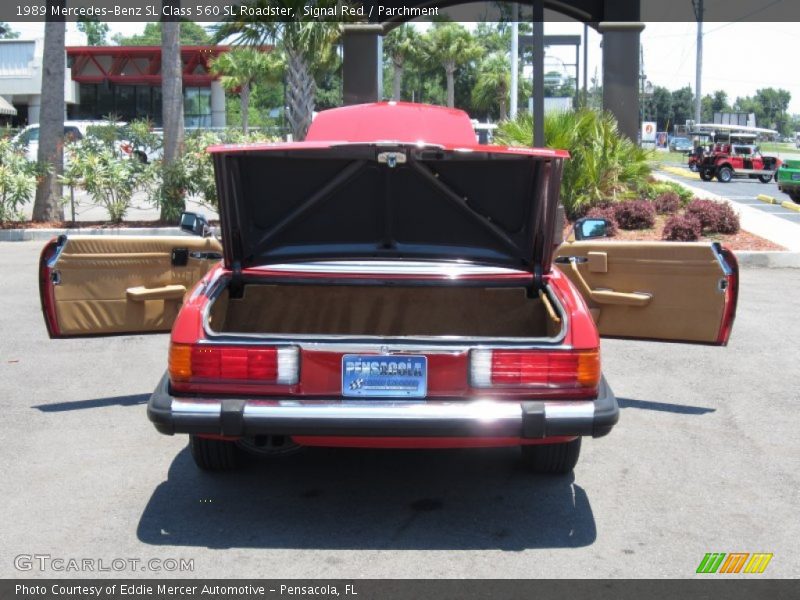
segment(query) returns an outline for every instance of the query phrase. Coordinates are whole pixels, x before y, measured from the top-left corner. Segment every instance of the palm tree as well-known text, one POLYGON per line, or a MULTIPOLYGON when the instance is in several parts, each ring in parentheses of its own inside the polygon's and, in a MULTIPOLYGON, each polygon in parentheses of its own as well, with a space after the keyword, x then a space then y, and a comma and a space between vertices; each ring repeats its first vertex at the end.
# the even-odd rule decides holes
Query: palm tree
POLYGON ((279 78, 280 71, 283 67, 283 62, 277 54, 270 52, 265 52, 255 48, 236 48, 220 55, 210 64, 211 72, 221 76, 221 84, 229 91, 238 91, 240 96, 243 134, 247 135, 249 131, 249 102, 252 85, 257 81, 264 82, 274 81, 279 78))
POLYGON ((407 61, 412 60, 419 55, 420 47, 420 37, 413 25, 405 24, 393 30, 384 37, 384 48, 388 55, 391 61, 393 70, 393 85, 392 100, 401 100, 402 81, 404 70, 407 61))
POLYGON ((493 112, 496 108, 499 120, 504 121, 507 117, 507 102, 509 97, 510 83, 510 66, 508 58, 503 54, 498 52, 490 55, 483 60, 479 69, 477 82, 472 91, 472 102, 474 107, 493 112))
POLYGON ((446 77, 447 89, 447 106, 453 108, 455 103, 455 92, 454 87, 455 73, 458 68, 480 57, 482 50, 477 44, 469 31, 460 24, 449 22, 437 22, 426 36, 427 50, 430 60, 444 68, 446 77))
MULTIPOLYGON (((162 85, 163 143, 163 178, 161 198, 161 220, 176 223, 185 208, 185 199, 182 186, 177 183, 173 166, 181 155, 184 141, 184 120, 182 66, 180 34, 181 24, 177 17, 164 17, 162 21, 161 34, 162 55, 161 59, 162 85)), ((179 14, 180 0, 162 0, 162 14, 179 14)))
MULTIPOLYGON (((242 10, 236 16, 215 26, 215 41, 219 42, 232 36, 237 43, 255 46, 280 43, 286 59, 286 73, 287 117, 294 140, 303 140, 311 123, 315 105, 316 85, 314 74, 317 62, 330 60, 332 47, 341 34, 341 19, 334 17, 323 17, 310 21, 303 14, 303 9, 308 3, 304 0, 253 0, 246 5, 252 8, 278 8, 291 9, 292 21, 267 21, 257 16, 242 16, 242 10)), ((318 8, 333 8, 341 3, 337 0, 318 0, 313 5, 318 8)))
MULTIPOLYGON (((63 220, 63 209, 61 203, 63 189, 60 177, 63 171, 63 144, 65 97, 64 83, 66 63, 65 50, 65 20, 58 21, 48 18, 45 25, 40 116, 40 133, 37 160, 43 171, 37 187, 33 213, 33 221, 63 220)), ((64 0, 48 0, 46 7, 49 16, 53 7, 64 5, 64 0)))

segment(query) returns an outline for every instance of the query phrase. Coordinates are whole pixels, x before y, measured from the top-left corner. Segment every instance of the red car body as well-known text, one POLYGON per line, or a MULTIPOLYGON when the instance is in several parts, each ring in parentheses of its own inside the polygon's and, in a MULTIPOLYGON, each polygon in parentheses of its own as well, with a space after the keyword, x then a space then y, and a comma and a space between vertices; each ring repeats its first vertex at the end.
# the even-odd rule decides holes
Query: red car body
MULTIPOLYGON (((637 245, 596 240, 589 228, 603 223, 582 223, 578 241, 558 247, 555 232, 561 166, 569 154, 558 150, 478 145, 465 112, 404 103, 379 103, 320 112, 303 143, 212 146, 220 200, 223 261, 209 269, 173 309, 171 303, 187 278, 180 269, 217 256, 213 240, 171 240, 171 281, 160 274, 157 285, 131 271, 123 287, 127 309, 84 291, 95 283, 90 267, 100 254, 88 241, 54 240, 43 250, 40 275, 43 310, 51 337, 164 329, 158 307, 176 311, 170 342, 169 368, 148 404, 148 415, 162 434, 189 433, 196 462, 204 469, 232 467, 240 447, 265 452, 290 446, 334 446, 400 448, 447 448, 518 446, 536 472, 567 473, 577 461, 581 436, 604 436, 616 424, 620 409, 600 370, 598 322, 608 335, 726 344, 735 314, 738 274, 733 254, 717 245, 670 244, 642 246, 645 261, 637 266, 628 256, 637 245), (432 303, 414 308, 416 317, 439 314, 455 329, 442 333, 436 320, 425 325, 437 333, 422 333, 413 318, 401 334, 391 313, 384 329, 363 330, 350 323, 365 315, 345 315, 346 334, 322 322, 320 330, 292 330, 287 320, 310 320, 327 310, 328 288, 356 301, 378 289, 384 304, 396 294, 418 295, 432 303), (444 290, 493 302, 495 295, 513 297, 512 308, 541 311, 535 335, 504 325, 494 335, 481 335, 484 325, 448 317, 461 303, 441 307, 429 300, 444 290), (262 331, 225 330, 235 304, 255 312, 279 328, 262 331), (249 294, 302 293, 318 289, 318 299, 303 306, 257 303, 249 294), (697 299, 675 298, 660 279, 682 277, 682 260, 700 291, 697 299), (680 325, 665 329, 664 317, 698 310, 712 321, 699 332, 680 325), (603 274, 627 277, 634 290, 611 289, 600 283, 603 274), (153 323, 141 327, 129 317, 136 309, 153 323), (84 277, 85 286, 68 287, 67 277, 84 277), (286 320, 269 316, 272 311, 289 310, 286 320), (628 327, 640 317, 645 322, 640 331, 628 327)), ((107 242, 117 262, 164 246, 165 241, 107 242)), ((479 300, 470 314, 493 315, 479 300)), ((116 283, 104 281, 107 297, 116 283)), ((381 304, 364 305, 381 312, 381 304)))

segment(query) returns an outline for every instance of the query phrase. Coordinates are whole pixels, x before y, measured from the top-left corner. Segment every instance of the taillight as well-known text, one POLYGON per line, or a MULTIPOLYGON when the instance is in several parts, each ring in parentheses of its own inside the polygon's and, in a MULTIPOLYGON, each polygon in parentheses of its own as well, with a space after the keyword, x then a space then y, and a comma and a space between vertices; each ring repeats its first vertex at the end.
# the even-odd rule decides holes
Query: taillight
POLYGON ((508 387, 575 388, 593 388, 598 385, 600 378, 599 350, 582 351, 497 350, 487 350, 481 349, 471 351, 470 373, 472 386, 478 388, 508 387))
POLYGON ((192 345, 180 344, 171 344, 170 348, 168 369, 170 378, 173 382, 184 382, 192 380, 225 381, 235 381, 289 385, 297 383, 299 372, 299 350, 296 346, 276 347, 240 346, 201 344, 192 345))

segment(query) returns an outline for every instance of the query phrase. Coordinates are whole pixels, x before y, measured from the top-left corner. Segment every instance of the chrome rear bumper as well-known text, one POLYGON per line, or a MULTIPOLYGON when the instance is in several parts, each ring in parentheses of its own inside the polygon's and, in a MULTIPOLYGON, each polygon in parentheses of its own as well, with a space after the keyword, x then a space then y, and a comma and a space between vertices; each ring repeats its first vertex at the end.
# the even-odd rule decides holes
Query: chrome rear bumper
POLYGON ((608 433, 620 417, 618 404, 606 381, 602 378, 596 400, 508 401, 479 400, 471 401, 409 401, 320 399, 303 401, 286 399, 260 400, 173 397, 170 393, 168 379, 165 374, 148 403, 148 416, 160 432, 167 434, 182 433, 222 435, 236 437, 259 435, 274 435, 404 437, 512 437, 535 439, 556 436, 590 436, 599 437, 608 433))

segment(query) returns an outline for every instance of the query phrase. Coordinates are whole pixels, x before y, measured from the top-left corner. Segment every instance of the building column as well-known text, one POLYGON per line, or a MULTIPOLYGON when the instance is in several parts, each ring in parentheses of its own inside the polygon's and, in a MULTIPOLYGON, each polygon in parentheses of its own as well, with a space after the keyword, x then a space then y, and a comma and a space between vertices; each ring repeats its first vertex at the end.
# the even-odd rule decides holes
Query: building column
POLYGON ((38 124, 40 119, 41 96, 35 95, 31 96, 28 102, 28 125, 38 124))
POLYGON ((345 25, 342 40, 343 52, 343 101, 345 105, 375 102, 380 100, 383 94, 382 41, 383 28, 379 25, 345 25))
POLYGON ((226 101, 224 88, 219 80, 211 81, 210 90, 211 124, 213 128, 222 128, 226 126, 226 101))
POLYGON ((639 119, 639 55, 640 33, 644 28, 644 23, 633 21, 632 22, 600 22, 597 29, 603 36, 603 58, 603 107, 615 116, 618 122, 620 132, 633 140, 637 140, 640 126, 639 119))

